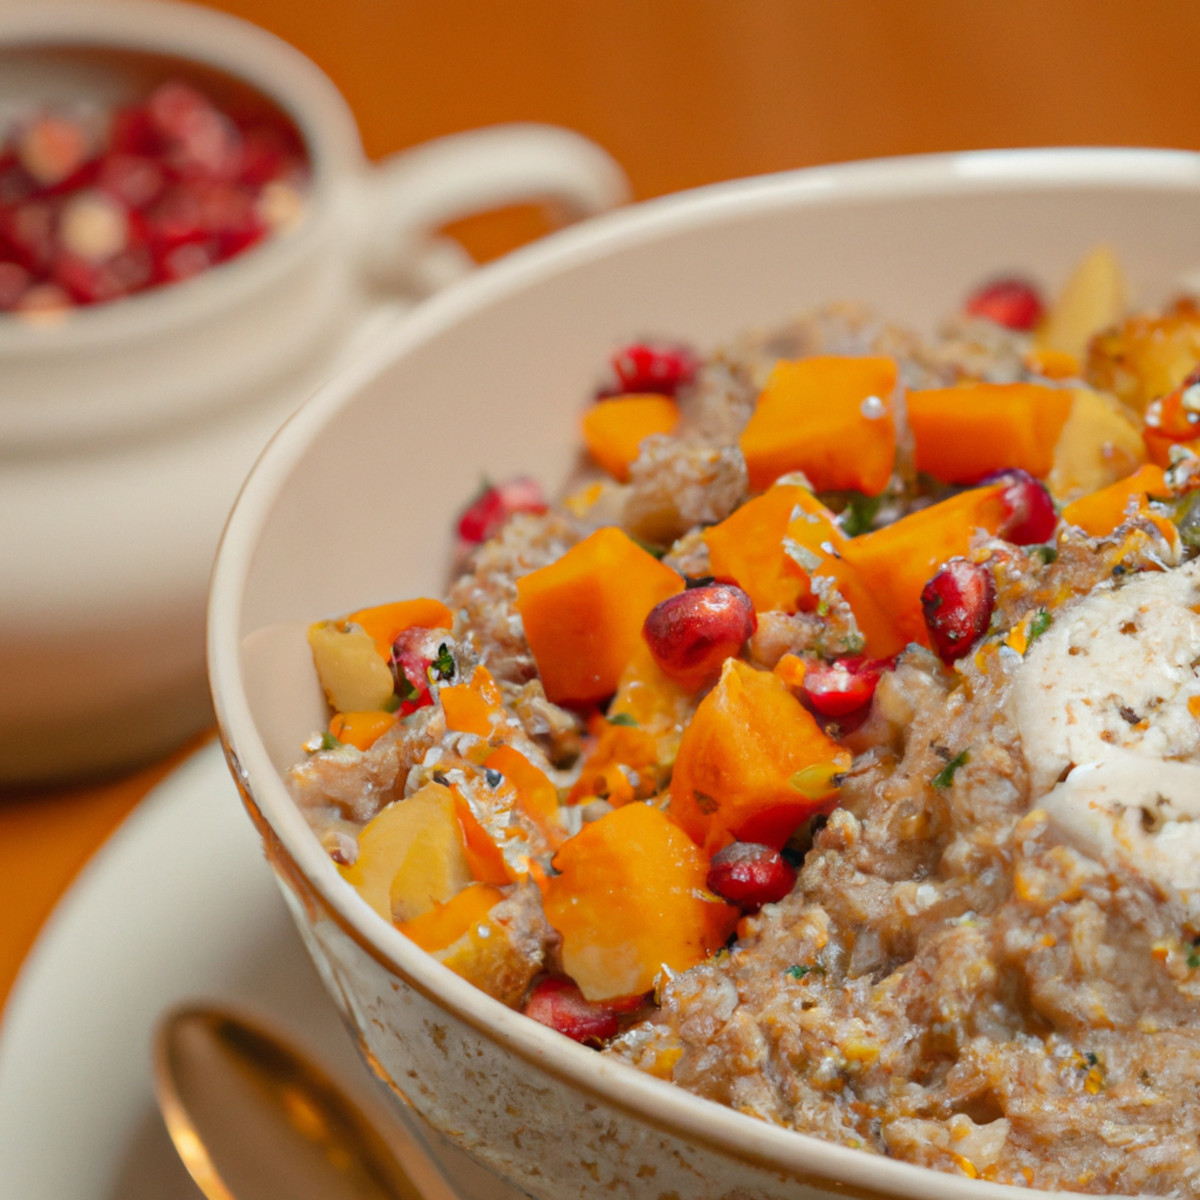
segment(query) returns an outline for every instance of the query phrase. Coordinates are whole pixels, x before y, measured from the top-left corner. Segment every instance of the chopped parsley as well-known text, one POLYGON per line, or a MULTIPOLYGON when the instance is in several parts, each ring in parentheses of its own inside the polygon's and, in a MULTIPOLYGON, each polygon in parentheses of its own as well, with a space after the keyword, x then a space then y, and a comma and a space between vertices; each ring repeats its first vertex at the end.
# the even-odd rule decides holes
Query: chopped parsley
POLYGON ((398 701, 416 701, 419 697, 419 692, 417 688, 409 679, 403 670, 396 670, 395 696, 398 701))
POLYGON ((846 536, 851 537, 870 531, 882 503, 882 495, 871 497, 856 493, 852 493, 846 506, 840 515, 840 523, 846 536))
POLYGON ((963 750, 947 761, 945 765, 933 778, 931 782, 934 787, 941 789, 951 786, 955 775, 958 769, 969 761, 969 751, 963 750))
POLYGON ((790 978, 799 980, 804 978, 810 974, 825 974, 825 969, 818 964, 794 964, 785 969, 784 974, 790 978))
POLYGON ((439 644, 437 655, 431 663, 429 669, 436 681, 448 681, 454 677, 456 669, 456 663, 447 643, 443 642, 439 644))
POLYGON ((638 722, 631 714, 625 713, 618 713, 606 718, 610 725, 632 727, 638 727, 638 722))
POLYGON ((1044 608, 1038 610, 1031 620, 1029 626, 1027 640, 1027 646, 1031 644, 1049 628, 1053 619, 1051 614, 1044 608))
POLYGON ((341 748, 343 743, 331 733, 327 731, 321 735, 320 750, 335 750, 341 748))
POLYGON ((1200 952, 1193 950, 1188 956, 1186 962, 1188 969, 1194 969, 1200 968, 1200 952))

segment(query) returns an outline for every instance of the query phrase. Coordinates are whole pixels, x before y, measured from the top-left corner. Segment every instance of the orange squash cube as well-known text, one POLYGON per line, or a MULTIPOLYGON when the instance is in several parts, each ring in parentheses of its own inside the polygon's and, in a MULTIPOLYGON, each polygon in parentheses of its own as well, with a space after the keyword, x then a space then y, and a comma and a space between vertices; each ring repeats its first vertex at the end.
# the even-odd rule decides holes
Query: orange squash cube
POLYGON ((1001 384, 974 382, 950 387, 909 391, 906 400, 908 419, 915 441, 915 464, 917 469, 947 483, 973 484, 997 469, 1021 468, 1042 479, 1051 473, 1058 438, 1071 412, 1073 397, 1071 389, 1028 383, 1001 384))
POLYGON ((1164 480, 1164 470, 1155 464, 1147 464, 1126 478, 1081 498, 1066 506, 1062 512, 1063 520, 1082 529, 1092 537, 1105 537, 1125 520, 1130 500, 1139 497, 1165 497, 1168 493, 1164 480))
POLYGON ((620 482, 627 482, 630 476, 630 466, 639 456, 641 443, 650 435, 671 433, 679 419, 678 407, 671 398, 656 394, 633 394, 599 401, 587 410, 582 419, 582 431, 585 444, 592 457, 607 473, 620 482))
POLYGON ((698 964, 724 944, 741 914, 706 889, 708 859, 684 832, 659 809, 639 801, 611 811, 566 841, 552 861, 559 874, 545 881, 542 904, 548 921, 562 935, 562 965, 590 1001, 648 993, 664 968, 677 972, 698 964))
POLYGON ((556 703, 582 705, 599 702, 612 694, 638 645, 644 620, 653 606, 684 588, 682 576, 656 559, 616 527, 601 528, 579 543, 556 561, 517 580, 517 608, 547 696, 556 703))
POLYGON ((875 496, 885 489, 894 467, 896 440, 893 398, 897 382, 897 367, 892 359, 880 356, 818 356, 777 363, 739 442, 745 458, 751 487, 762 491, 788 472, 803 471, 817 491, 852 490, 875 496))
POLYGON ((728 659, 717 684, 700 703, 682 738, 670 786, 669 814, 709 855, 734 840, 753 841, 781 847, 803 819, 828 807, 837 794, 836 776, 850 768, 851 754, 829 738, 780 677, 736 659, 728 659))
POLYGON ((749 595, 757 612, 795 612, 811 593, 807 575, 788 559, 783 550, 783 541, 793 509, 808 490, 798 485, 779 484, 743 504, 724 520, 704 530, 703 536, 709 550, 710 572, 718 580, 734 582, 749 595))

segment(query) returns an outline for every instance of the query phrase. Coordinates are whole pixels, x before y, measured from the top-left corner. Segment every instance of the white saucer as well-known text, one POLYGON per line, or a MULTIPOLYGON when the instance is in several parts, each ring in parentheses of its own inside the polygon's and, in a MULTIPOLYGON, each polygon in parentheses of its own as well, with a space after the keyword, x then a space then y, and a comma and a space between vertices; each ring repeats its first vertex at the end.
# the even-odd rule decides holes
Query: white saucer
MULTIPOLYGON (((150 1068, 150 1032, 159 1013, 176 1002, 201 997, 228 1001, 278 1021, 287 1034, 313 1050, 368 1111, 383 1112, 381 1090, 359 1061, 349 1036, 309 962, 215 743, 199 751, 153 791, 97 855, 61 901, 24 967, 0 1024, 0 1166, 4 1194, 18 1200, 192 1200, 201 1196, 176 1158, 154 1104, 150 1068)), ((438 1157, 464 1200, 512 1200, 521 1195, 439 1140, 438 1157)), ((392 1141, 402 1156, 408 1134, 392 1125, 392 1141)))

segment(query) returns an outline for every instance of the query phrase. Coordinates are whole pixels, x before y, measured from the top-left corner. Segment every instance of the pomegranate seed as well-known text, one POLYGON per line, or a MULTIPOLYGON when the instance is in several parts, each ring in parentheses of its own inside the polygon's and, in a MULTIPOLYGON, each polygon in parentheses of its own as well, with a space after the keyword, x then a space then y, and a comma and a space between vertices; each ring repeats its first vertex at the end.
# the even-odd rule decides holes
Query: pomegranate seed
POLYGON ((893 665, 893 659, 870 659, 863 656, 854 656, 806 668, 802 686, 802 691, 811 708, 821 715, 836 718, 855 712, 871 702, 882 673, 893 665))
POLYGON ((656 393, 671 396, 694 378, 698 365, 698 359, 692 350, 685 346, 654 345, 647 343, 636 343, 624 347, 613 356, 611 363, 618 380, 617 388, 604 394, 656 393))
POLYGON ((615 1009, 603 1003, 590 1002, 584 998, 579 988, 572 980, 562 977, 545 977, 535 985, 524 1004, 523 1011, 525 1015, 578 1042, 585 1043, 606 1041, 619 1033, 619 1016, 615 1009))
POLYGON ((163 139, 154 121, 148 111, 139 105, 116 110, 111 120, 108 141, 112 153, 144 156, 155 158, 162 153, 163 139))
POLYGON ((487 486, 461 515, 458 524, 458 536, 462 541, 472 544, 482 543, 494 535, 508 518, 516 512, 543 513, 547 507, 541 487, 536 481, 525 477, 520 477, 499 485, 487 486))
POLYGON ((998 535, 1016 545, 1033 545, 1046 543, 1053 538, 1058 522, 1058 514, 1047 488, 1034 476, 1024 469, 1011 468, 988 475, 981 483, 987 484, 1001 482, 1007 484, 1001 498, 1008 512, 1005 521, 998 535))
POLYGON ((764 844, 735 841, 720 850, 711 860, 706 882, 711 891, 748 912, 756 912, 765 904, 778 902, 790 893, 796 882, 797 873, 778 851, 764 844))
POLYGON ((433 703, 428 673, 437 648, 429 645, 436 632, 418 627, 411 627, 400 632, 394 641, 388 663, 395 682, 395 691, 401 702, 397 711, 402 717, 433 703))
POLYGON ((26 269, 15 263, 0 261, 0 311, 10 311, 17 307, 23 295, 30 284, 32 277, 26 269))
POLYGON ((144 208, 160 196, 165 184, 164 172, 161 166, 151 158, 140 155, 116 153, 108 155, 102 160, 97 178, 97 185, 131 209, 144 208))
POLYGON ((965 308, 968 315, 989 320, 1014 331, 1030 331, 1038 324, 1044 312, 1044 304, 1038 291, 1030 281, 1016 277, 1004 277, 989 282, 976 291, 968 298, 965 308))
POLYGON ((654 659, 666 675, 693 691, 715 679, 726 659, 737 655, 758 626, 752 600, 739 586, 727 583, 711 583, 687 589, 661 602, 650 611, 644 622, 642 633, 654 659))
POLYGON ((238 177, 241 182, 254 186, 261 186, 281 178, 289 171, 298 155, 281 131, 266 126, 256 126, 243 131, 240 167, 238 177))
POLYGON ((921 606, 934 650, 945 663, 950 663, 965 655, 979 638, 987 631, 995 601, 995 587, 992 575, 986 566, 955 557, 947 562, 926 584, 921 595, 921 606))
POLYGON ((55 212, 50 203, 35 200, 0 213, 0 240, 7 244, 12 254, 5 255, 36 274, 46 270, 53 256, 54 244, 55 212))
POLYGON ((212 266, 219 259, 215 251, 205 244, 192 242, 182 244, 167 251, 161 258, 158 265, 158 273, 163 280, 173 282, 193 277, 212 266))

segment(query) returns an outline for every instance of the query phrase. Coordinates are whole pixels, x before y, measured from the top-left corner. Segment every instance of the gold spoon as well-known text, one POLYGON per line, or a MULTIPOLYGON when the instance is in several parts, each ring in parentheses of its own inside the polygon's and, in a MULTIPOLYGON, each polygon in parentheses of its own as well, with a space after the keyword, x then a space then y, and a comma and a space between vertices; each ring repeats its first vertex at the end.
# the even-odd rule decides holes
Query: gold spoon
POLYGON ((155 1091, 169 1134, 191 1176, 210 1200, 456 1200, 456 1194, 432 1159, 420 1154, 412 1172, 422 1181, 419 1187, 369 1120, 329 1076, 294 1047, 230 1010, 188 1005, 169 1012, 159 1024, 154 1043, 155 1091))

